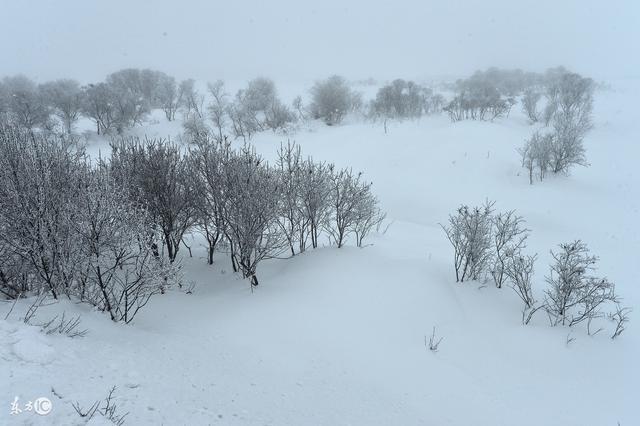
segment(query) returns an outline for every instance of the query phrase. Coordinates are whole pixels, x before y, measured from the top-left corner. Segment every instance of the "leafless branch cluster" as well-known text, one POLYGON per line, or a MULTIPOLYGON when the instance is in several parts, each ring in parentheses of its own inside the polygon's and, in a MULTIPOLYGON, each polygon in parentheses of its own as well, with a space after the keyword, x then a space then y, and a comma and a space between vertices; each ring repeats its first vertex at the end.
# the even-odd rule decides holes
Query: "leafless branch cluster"
POLYGON ((609 314, 608 316, 611 321, 615 323, 615 328, 614 332, 611 336, 611 339, 614 339, 621 335, 624 331, 630 319, 629 316, 632 310, 632 309, 628 307, 624 307, 617 303, 616 306, 616 311, 609 314))
POLYGON ((435 94, 432 89, 424 87, 412 81, 406 81, 402 79, 397 79, 378 90, 376 97, 371 103, 369 109, 369 115, 374 119, 395 119, 418 118, 424 115, 440 112, 444 102, 442 95, 435 94))
POLYGON ((491 68, 484 71, 478 71, 468 78, 456 81, 453 89, 456 93, 453 99, 444 106, 443 110, 447 112, 452 121, 471 120, 492 120, 508 115, 511 109, 516 102, 515 96, 526 88, 530 87, 535 84, 538 76, 532 73, 525 73, 519 70, 502 70, 495 68, 491 68))
POLYGON ((427 343, 427 336, 425 336, 425 345, 429 350, 433 352, 437 352, 439 348, 439 346, 443 339, 443 337, 437 338, 436 335, 436 327, 434 326, 432 330, 432 333, 429 338, 427 343))
POLYGON ((547 312, 553 325, 562 324, 571 326, 603 316, 602 307, 609 302, 618 304, 614 284, 605 279, 591 275, 597 262, 597 257, 590 255, 587 246, 581 241, 577 240, 571 243, 561 244, 558 252, 551 252, 554 262, 551 266, 550 274, 545 278, 549 286, 545 293, 545 303, 547 312))
POLYGON ((617 326, 612 338, 623 332, 631 309, 621 306, 613 284, 605 278, 592 276, 598 259, 590 254, 586 245, 580 240, 560 245, 560 251, 551 253, 554 260, 550 273, 546 278, 547 288, 544 292, 544 302, 538 303, 533 291, 534 264, 537 256, 523 253, 529 233, 529 229, 523 228, 524 220, 513 211, 493 215, 493 202, 486 202, 484 206, 471 209, 465 206, 460 207, 455 215, 450 215, 448 225, 442 227, 454 250, 454 268, 457 281, 482 279, 489 271, 498 289, 507 283, 523 302, 522 323, 528 324, 536 312, 542 309, 547 312, 552 325, 567 325, 571 327, 586 322, 589 335, 598 334, 591 332, 591 321, 608 316, 617 326), (615 312, 607 314, 604 308, 613 303, 617 307, 615 312))
POLYGON ((324 80, 316 82, 311 89, 312 100, 309 106, 310 113, 313 118, 322 120, 328 125, 334 125, 340 123, 348 113, 361 107, 361 99, 359 95, 351 90, 345 79, 339 76, 335 75, 324 80))
POLYGON ((526 115, 529 119, 531 123, 537 123, 540 119, 540 113, 538 109, 538 103, 542 96, 541 92, 531 87, 524 90, 522 97, 522 108, 526 115))
POLYGON ((574 165, 587 166, 583 139, 592 126, 593 93, 595 85, 591 79, 585 78, 577 74, 560 70, 549 78, 549 82, 546 93, 547 103, 544 114, 545 125, 552 130, 544 134, 537 130, 533 135, 519 151, 522 157, 522 165, 528 169, 530 183, 533 183, 534 170, 538 168, 538 176, 541 181, 548 171, 567 174, 574 165))
POLYGON ((120 426, 124 425, 128 412, 123 414, 118 411, 118 407, 115 403, 115 398, 114 394, 117 386, 113 386, 103 401, 97 401, 87 409, 83 409, 78 402, 72 403, 72 405, 78 415, 88 421, 92 419, 96 414, 101 416, 115 425, 120 426))
POLYGON ((158 256, 154 255, 151 244, 159 230, 149 218, 148 211, 130 200, 126 189, 116 182, 107 163, 92 165, 82 153, 61 138, 4 127, 0 129, 0 251, 0 292, 8 298, 47 293, 54 298, 63 296, 89 303, 108 313, 114 321, 130 322, 151 296, 172 283, 178 270, 158 256))
POLYGON ((227 243, 231 253, 232 267, 257 285, 256 269, 259 261, 281 255, 288 250, 291 255, 305 251, 307 247, 317 248, 323 230, 340 248, 351 233, 356 234, 356 244, 361 246, 363 239, 384 217, 378 206, 377 200, 371 193, 370 184, 363 183, 360 177, 347 170, 337 171, 333 166, 303 158, 299 147, 291 142, 281 146, 276 164, 272 166, 267 163, 247 144, 240 151, 231 150, 228 143, 202 139, 190 153, 197 172, 195 177, 199 210, 197 226, 209 243, 209 263, 213 263, 213 255, 217 245, 223 240, 227 243))
POLYGON ((449 222, 447 226, 441 225, 454 249, 454 267, 456 275, 456 282, 464 282, 464 280, 479 280, 487 270, 492 260, 492 245, 493 207, 495 203, 487 201, 483 206, 471 208, 465 205, 459 207, 456 214, 449 216, 449 222))
POLYGON ((64 311, 61 315, 57 315, 45 323, 41 324, 43 331, 47 334, 58 334, 65 335, 72 338, 83 337, 88 333, 88 329, 80 329, 81 319, 79 315, 69 318, 66 317, 66 313, 64 311))

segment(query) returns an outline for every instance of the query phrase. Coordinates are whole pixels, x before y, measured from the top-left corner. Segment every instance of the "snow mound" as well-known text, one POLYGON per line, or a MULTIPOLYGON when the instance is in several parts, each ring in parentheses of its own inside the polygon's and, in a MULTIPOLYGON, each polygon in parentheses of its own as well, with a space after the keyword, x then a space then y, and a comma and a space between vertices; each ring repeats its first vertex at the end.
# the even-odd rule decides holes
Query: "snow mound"
POLYGON ((13 333, 14 342, 12 345, 12 352, 17 358, 25 362, 43 364, 50 364, 55 358, 55 351, 49 344, 37 327, 28 327, 17 331, 13 333))

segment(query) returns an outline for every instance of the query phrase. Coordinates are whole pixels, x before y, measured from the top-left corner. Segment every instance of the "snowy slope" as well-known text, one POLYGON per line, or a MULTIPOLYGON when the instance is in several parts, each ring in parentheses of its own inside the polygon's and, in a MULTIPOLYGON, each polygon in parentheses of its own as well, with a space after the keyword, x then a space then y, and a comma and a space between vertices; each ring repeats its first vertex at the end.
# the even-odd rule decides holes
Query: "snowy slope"
MULTIPOLYGON (((260 286, 251 294, 249 284, 230 272, 229 260, 221 253, 214 268, 204 264, 204 249, 196 236, 193 258, 183 258, 185 278, 196 283, 194 295, 176 291, 154 298, 130 326, 111 323, 106 316, 66 301, 39 309, 42 320, 59 312, 80 313, 89 334, 81 339, 47 336, 19 321, 31 301, 19 301, 7 321, 0 321, 0 402, 0 424, 85 424, 70 405, 77 400, 84 408, 104 397, 114 384, 120 412, 129 412, 126 424, 205 425, 612 425, 640 425, 639 386, 640 333, 634 317, 628 331, 613 343, 604 332, 591 337, 579 327, 570 334, 576 340, 566 345, 569 328, 551 328, 542 313, 528 326, 520 325, 520 303, 514 292, 473 283, 455 284, 451 262, 452 252, 439 226, 460 203, 478 204, 487 198, 496 200, 498 210, 516 209, 532 231, 528 250, 539 253, 536 274, 537 294, 541 296, 551 247, 581 237, 600 258, 600 272, 614 281, 627 306, 640 307, 640 292, 635 272, 640 248, 640 171, 637 166, 640 123, 632 106, 640 93, 637 82, 620 82, 614 91, 597 93, 594 129, 585 140, 590 168, 576 169, 570 177, 551 178, 531 186, 515 151, 533 131, 518 109, 509 118, 491 123, 465 122, 453 124, 444 116, 391 124, 387 135, 380 124, 351 122, 334 128, 314 125, 291 136, 308 155, 366 172, 391 223, 385 235, 374 235, 365 249, 324 247, 286 260, 273 260, 259 266, 260 286), (11 417, 8 408, 16 395, 23 401, 47 395, 54 409, 47 417, 25 412, 11 417), (434 326, 444 339, 437 354, 429 351, 423 342, 434 326)), ((254 139, 257 150, 271 160, 284 136, 264 133, 254 139)), ((153 135, 177 134, 180 127, 163 121, 160 113, 145 131, 153 135)), ((89 142, 90 152, 107 151, 103 140, 89 142)), ((1 304, 0 319, 11 306, 1 304)))

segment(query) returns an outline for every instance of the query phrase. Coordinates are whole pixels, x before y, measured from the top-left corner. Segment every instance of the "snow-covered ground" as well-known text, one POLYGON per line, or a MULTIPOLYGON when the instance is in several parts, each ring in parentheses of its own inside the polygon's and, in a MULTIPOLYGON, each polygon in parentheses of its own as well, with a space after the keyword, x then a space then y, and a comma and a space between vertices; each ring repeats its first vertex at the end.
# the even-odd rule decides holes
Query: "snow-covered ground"
MULTIPOLYGON (((305 154, 365 172, 388 215, 388 232, 372 236, 366 248, 327 246, 290 259, 269 261, 259 266, 260 286, 252 293, 247 282, 230 272, 229 260, 220 254, 214 267, 206 266, 204 248, 196 237, 193 258, 183 257, 185 280, 196 282, 193 294, 175 291, 153 298, 131 325, 114 324, 105 315, 67 301, 39 309, 38 317, 44 320, 60 312, 82 315, 82 327, 89 330, 84 339, 44 334, 20 321, 32 300, 19 301, 6 322, 1 320, 12 306, 0 303, 0 424, 85 424, 70 405, 77 401, 84 408, 103 398, 115 384, 116 403, 130 425, 590 425, 640 425, 640 329, 634 314, 628 330, 616 341, 609 340, 609 330, 590 337, 583 328, 550 327, 542 312, 527 326, 520 325, 520 300, 510 288, 499 289, 470 282, 456 285, 452 265, 452 251, 439 225, 460 203, 477 204, 492 198, 500 210, 516 209, 532 231, 528 250, 539 254, 536 272, 536 294, 541 298, 552 248, 560 243, 582 238, 600 258, 600 272, 615 282, 626 306, 640 307, 637 271, 640 249, 640 170, 638 166, 640 123, 635 103, 640 93, 638 82, 626 81, 614 85, 614 91, 598 92, 595 103, 595 127, 585 141, 590 167, 575 169, 570 177, 551 178, 530 186, 516 150, 533 131, 517 106, 509 118, 490 122, 452 122, 444 115, 391 124, 387 135, 380 124, 352 121, 336 127, 309 125, 292 135, 258 134, 252 142, 267 159, 273 159, 280 143, 290 138, 301 145, 305 154), (53 409, 46 417, 26 411, 12 416, 9 408, 17 395, 20 405, 40 397, 51 398, 53 409), (434 325, 443 341, 435 354, 424 347, 434 325)), ((141 133, 176 136, 180 127, 163 121, 161 112, 141 133)), ((106 152, 105 142, 93 138, 87 146, 90 153, 106 152)))

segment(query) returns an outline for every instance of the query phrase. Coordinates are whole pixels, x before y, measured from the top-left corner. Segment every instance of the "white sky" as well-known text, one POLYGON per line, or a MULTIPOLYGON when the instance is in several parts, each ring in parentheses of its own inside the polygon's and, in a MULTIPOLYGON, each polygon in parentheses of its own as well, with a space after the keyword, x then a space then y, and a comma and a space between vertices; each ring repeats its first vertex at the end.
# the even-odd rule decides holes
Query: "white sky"
POLYGON ((278 79, 309 80, 336 73, 352 78, 415 78, 448 75, 463 75, 492 65, 537 70, 560 64, 597 78, 640 77, 640 0, 485 0, 481 1, 429 0, 313 0, 236 0, 214 1, 177 0, 0 0, 0 75, 23 73, 40 81, 53 78, 72 77, 84 82, 100 80, 108 73, 124 67, 150 67, 170 73, 179 78, 191 77, 204 80, 223 79, 245 79, 263 75, 278 79))

